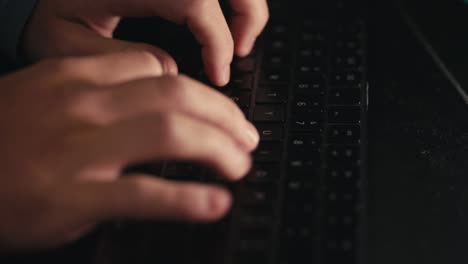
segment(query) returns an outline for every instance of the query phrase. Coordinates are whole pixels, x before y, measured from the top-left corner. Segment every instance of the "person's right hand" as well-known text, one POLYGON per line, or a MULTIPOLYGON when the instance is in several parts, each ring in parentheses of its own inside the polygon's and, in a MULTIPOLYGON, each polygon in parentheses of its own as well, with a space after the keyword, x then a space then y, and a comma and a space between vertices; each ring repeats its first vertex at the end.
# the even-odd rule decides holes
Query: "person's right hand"
POLYGON ((229 193, 220 187, 191 183, 179 183, 148 175, 133 175, 121 178, 122 170, 131 164, 161 160, 179 160, 199 162, 212 168, 229 180, 238 180, 247 173, 251 165, 250 152, 257 146, 259 138, 255 129, 232 101, 220 93, 184 76, 160 76, 163 67, 151 54, 142 52, 128 52, 98 56, 45 61, 29 68, 0 79, 2 94, 0 98, 0 172, 0 250, 15 250, 52 247, 75 240, 87 232, 99 222, 116 219, 169 219, 189 221, 213 221, 222 217, 230 207, 231 199, 229 193))

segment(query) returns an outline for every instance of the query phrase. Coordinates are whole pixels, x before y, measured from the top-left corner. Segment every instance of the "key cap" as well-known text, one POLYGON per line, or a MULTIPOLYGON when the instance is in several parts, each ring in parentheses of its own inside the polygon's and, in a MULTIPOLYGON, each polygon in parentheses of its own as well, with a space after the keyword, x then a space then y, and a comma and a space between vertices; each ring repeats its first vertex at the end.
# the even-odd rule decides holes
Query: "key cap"
POLYGON ((278 85, 285 84, 289 83, 290 79, 290 72, 289 68, 283 68, 279 69, 265 70, 262 73, 262 78, 261 80, 263 84, 278 85))
POLYGON ((266 52, 271 53, 275 53, 273 52, 280 53, 289 53, 290 51, 290 40, 286 37, 280 36, 282 37, 277 36, 279 37, 274 37, 270 39, 266 42, 264 47, 266 52))
POLYGON ((323 110, 323 97, 319 95, 309 96, 305 96, 297 95, 293 101, 293 112, 296 113, 305 114, 313 112, 322 112, 323 110))
POLYGON ((310 178, 310 179, 314 178, 318 181, 319 179, 318 172, 322 165, 321 163, 320 153, 316 152, 315 156, 312 152, 310 156, 298 155, 294 155, 288 158, 288 173, 290 177, 303 178, 310 178))
POLYGON ((266 227, 266 226, 270 227, 273 225, 274 221, 274 215, 271 211, 257 210, 250 210, 245 208, 241 208, 239 211, 239 225, 243 227, 266 227))
POLYGON ((362 76, 360 72, 356 71, 343 71, 341 72, 337 72, 331 73, 331 81, 332 87, 352 87, 350 88, 356 87, 360 87, 362 82, 362 76))
POLYGON ((239 107, 244 108, 248 108, 250 105, 251 93, 249 92, 233 92, 233 93, 230 97, 239 107))
POLYGON ((293 113, 291 120, 291 130, 297 132, 313 132, 317 134, 322 132, 323 130, 323 114, 318 112, 319 113, 311 113, 304 115, 295 114, 293 113))
POLYGON ((238 197, 241 207, 250 208, 263 208, 263 210, 267 210, 273 209, 273 204, 274 206, 276 200, 275 191, 272 184, 254 184, 256 185, 249 184, 245 184, 239 187, 239 193, 238 197))
POLYGON ((282 148, 280 143, 262 143, 264 144, 260 144, 260 145, 254 153, 253 155, 255 160, 259 162, 277 162, 281 160, 282 156, 282 148))
POLYGON ((230 82, 227 86, 226 88, 230 88, 234 90, 234 91, 241 90, 252 90, 253 88, 253 74, 242 74, 238 75, 233 75, 230 82))
POLYGON ((301 48, 297 51, 297 60, 301 63, 310 62, 314 62, 318 61, 323 62, 326 51, 324 48, 320 47, 310 47, 306 46, 301 48))
POLYGON ((257 105, 254 110, 254 121, 261 122, 283 122, 285 118, 285 115, 284 106, 280 105, 257 105))
POLYGON ((278 124, 264 123, 258 123, 257 122, 256 127, 260 135, 260 140, 263 141, 278 141, 283 140, 284 134, 283 135, 284 130, 283 125, 278 124))
POLYGON ((337 145, 342 144, 358 144, 360 141, 361 133, 361 129, 359 125, 330 125, 328 129, 328 140, 329 144, 337 145))
POLYGON ((361 109, 358 107, 330 107, 329 111, 328 112, 329 123, 344 124, 359 124, 361 119, 361 109))
POLYGON ((313 74, 306 77, 301 78, 299 75, 299 79, 296 80, 295 85, 295 91, 299 93, 318 93, 326 90, 326 85, 325 78, 321 75, 313 74))
POLYGON ((360 152, 358 147, 354 146, 329 146, 327 152, 327 163, 331 166, 341 166, 345 165, 354 166, 359 166, 360 164, 360 152))
POLYGON ((288 90, 288 85, 283 85, 279 86, 261 86, 257 91, 256 103, 282 103, 286 102, 288 90))
POLYGON ((238 59, 235 59, 232 65, 232 69, 234 74, 249 73, 254 72, 255 68, 256 62, 254 58, 242 58, 238 59))
POLYGON ((355 70, 360 67, 362 66, 362 60, 360 55, 355 54, 348 52, 341 52, 341 54, 335 54, 332 59, 332 61, 334 69, 339 70, 344 70, 348 69, 355 70))
POLYGON ((326 185, 330 188, 339 190, 343 189, 356 188, 360 177, 359 169, 355 167, 345 167, 339 166, 341 167, 337 167, 327 168, 326 175, 325 180, 326 178, 326 185))
POLYGON ((329 105, 361 105, 361 89, 355 88, 347 88, 343 89, 334 89, 330 90, 329 95, 329 105))
POLYGON ((291 134, 288 140, 288 151, 291 153, 300 154, 304 154, 312 152, 318 152, 321 146, 321 135, 315 134, 298 133, 294 133, 292 134, 291 134))
POLYGON ((273 163, 258 163, 260 164, 255 164, 249 173, 246 178, 247 181, 252 182, 273 182, 279 180, 280 174, 280 166, 277 164, 273 163))
POLYGON ((268 53, 270 54, 265 54, 263 58, 263 67, 266 68, 272 69, 273 68, 279 68, 284 67, 290 64, 291 59, 291 55, 290 54, 280 53, 268 53))
POLYGON ((297 66, 295 70, 296 74, 298 77, 298 79, 304 79, 308 78, 311 74, 320 74, 325 73, 325 64, 319 63, 302 63, 297 66))

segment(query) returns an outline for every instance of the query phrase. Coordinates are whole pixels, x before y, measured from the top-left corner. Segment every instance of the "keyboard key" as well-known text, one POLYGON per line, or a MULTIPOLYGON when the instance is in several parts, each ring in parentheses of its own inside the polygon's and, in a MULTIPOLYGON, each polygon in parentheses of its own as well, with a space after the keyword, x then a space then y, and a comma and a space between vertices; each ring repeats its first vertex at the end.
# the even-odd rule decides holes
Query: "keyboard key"
POLYGON ((323 130, 323 114, 319 112, 315 112, 317 113, 311 113, 304 115, 295 114, 293 113, 291 120, 291 129, 292 131, 301 132, 308 132, 321 133, 323 130))
POLYGON ((288 68, 281 68, 283 69, 278 69, 266 70, 262 72, 262 83, 267 84, 273 85, 278 84, 288 84, 290 80, 290 69, 288 68))
POLYGON ((360 72, 356 71, 343 71, 341 72, 337 72, 331 73, 331 83, 333 88, 338 87, 360 87, 362 84, 362 76, 360 72))
POLYGON ((314 112, 322 112, 324 103, 323 100, 324 100, 322 96, 318 95, 308 96, 303 96, 297 95, 293 101, 293 112, 296 113, 304 114, 314 112))
POLYGON ((262 143, 253 154, 255 161, 260 162, 278 162, 281 160, 282 156, 282 148, 280 143, 262 143))
POLYGON ((239 201, 242 207, 249 208, 256 208, 273 209, 273 205, 275 204, 276 198, 276 193, 274 188, 272 184, 254 184, 256 185, 248 184, 244 184, 240 186, 238 196, 239 201))
POLYGON ((328 128, 328 143, 331 144, 335 145, 342 144, 357 144, 360 142, 361 132, 361 127, 358 125, 330 125, 328 128))
POLYGON ((253 88, 253 74, 241 74, 239 75, 233 75, 230 82, 227 86, 227 88, 231 88, 236 91, 237 90, 252 90, 253 88))
POLYGON ((346 54, 337 54, 333 56, 332 61, 334 69, 340 70, 351 69, 356 69, 362 66, 362 61, 361 56, 356 54, 350 53, 346 54))
POLYGON ((239 213, 239 225, 243 227, 271 227, 274 223, 274 219, 273 214, 271 211, 267 210, 268 211, 260 210, 251 210, 244 208, 242 208, 239 213))
POLYGON ((265 29, 265 33, 270 37, 285 37, 289 34, 291 29, 291 25, 288 23, 284 21, 269 21, 265 29))
POLYGON ((329 95, 329 105, 361 105, 361 89, 355 88, 347 88, 343 89, 334 89, 330 90, 329 95))
POLYGON ((260 135, 260 140, 263 141, 278 141, 283 140, 284 136, 284 130, 283 125, 279 124, 263 123, 259 123, 255 125, 260 135))
POLYGON ((246 177, 246 181, 253 182, 273 182, 279 180, 280 176, 280 167, 278 164, 262 163, 256 163, 246 177))
POLYGON ((255 59, 250 57, 251 58, 238 58, 233 61, 232 68, 233 73, 236 73, 233 75, 240 73, 250 73, 255 71, 255 67, 256 63, 255 59))
POLYGON ((345 167, 341 166, 339 167, 335 167, 327 168, 326 177, 325 176, 327 188, 330 188, 340 190, 345 189, 354 188, 358 187, 358 182, 360 178, 359 168, 355 167, 345 167))
POLYGON ((283 85, 281 86, 261 86, 257 91, 256 103, 285 103, 288 95, 288 85, 283 85))
POLYGON ((313 74, 306 77, 301 78, 296 80, 295 87, 295 91, 299 93, 318 93, 326 90, 326 83, 325 78, 321 75, 315 74, 313 74))
POLYGON ((346 124, 359 124, 361 120, 361 108, 357 107, 331 107, 328 112, 329 123, 346 124))
POLYGON ((243 108, 247 108, 250 106, 251 92, 233 92, 233 93, 230 97, 239 107, 243 108))
POLYGON ((297 154, 315 153, 319 152, 319 150, 321 146, 321 135, 315 134, 302 134, 293 133, 295 134, 291 134, 288 140, 288 152, 292 153, 297 154))
POLYGON ((277 53, 290 53, 291 48, 290 46, 290 42, 289 38, 285 37, 275 37, 266 42, 264 47, 266 52, 277 53))
POLYGON ((338 166, 346 165, 353 166, 359 166, 360 164, 360 152, 358 147, 354 146, 329 146, 327 152, 327 162, 331 167, 338 166))
POLYGON ((290 64, 291 59, 291 55, 290 54, 280 53, 268 53, 263 56, 263 66, 267 68, 280 68, 290 64))
POLYGON ((295 71, 298 76, 299 79, 305 79, 312 74, 322 73, 326 72, 326 68, 324 64, 320 64, 314 63, 312 64, 306 63, 302 64, 301 64, 296 67, 295 71))
POLYGON ((297 59, 300 63, 311 62, 322 61, 326 60, 324 58, 326 51, 324 48, 320 47, 301 47, 297 52, 297 59))
POLYGON ((309 45, 309 46, 314 45, 321 44, 325 44, 326 37, 322 30, 318 30, 310 29, 306 29, 299 32, 298 36, 298 40, 301 45, 302 43, 302 46, 309 45))
POLYGON ((320 153, 317 152, 316 155, 312 154, 309 156, 299 155, 295 155, 288 158, 288 173, 290 177, 303 178, 315 179, 315 180, 319 181, 319 169, 321 168, 322 164, 320 156, 320 153))
POLYGON ((259 122, 284 122, 285 116, 285 111, 284 106, 280 105, 257 105, 254 110, 254 121, 259 122))

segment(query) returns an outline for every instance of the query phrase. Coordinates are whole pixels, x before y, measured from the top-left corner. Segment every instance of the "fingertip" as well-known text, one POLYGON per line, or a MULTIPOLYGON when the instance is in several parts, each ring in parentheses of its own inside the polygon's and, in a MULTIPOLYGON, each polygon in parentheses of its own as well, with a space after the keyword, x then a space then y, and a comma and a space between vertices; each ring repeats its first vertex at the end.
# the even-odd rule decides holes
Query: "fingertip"
POLYGON ((252 159, 250 155, 251 154, 247 154, 243 153, 242 154, 238 154, 236 158, 232 160, 235 171, 234 175, 229 179, 233 181, 238 181, 245 177, 250 170, 252 166, 252 159))
POLYGON ((242 57, 248 56, 252 51, 256 41, 256 37, 252 36, 247 36, 242 38, 236 43, 236 47, 235 52, 237 56, 242 57))
POLYGON ((208 209, 208 214, 214 217, 215 218, 220 218, 225 215, 230 208, 231 208, 232 202, 232 198, 230 194, 225 190, 218 187, 215 187, 211 192, 208 199, 209 199, 208 204, 209 204, 208 209))
POLYGON ((222 87, 226 86, 229 83, 231 74, 230 64, 228 64, 224 66, 212 67, 208 67, 207 66, 206 71, 211 81, 215 86, 222 87))

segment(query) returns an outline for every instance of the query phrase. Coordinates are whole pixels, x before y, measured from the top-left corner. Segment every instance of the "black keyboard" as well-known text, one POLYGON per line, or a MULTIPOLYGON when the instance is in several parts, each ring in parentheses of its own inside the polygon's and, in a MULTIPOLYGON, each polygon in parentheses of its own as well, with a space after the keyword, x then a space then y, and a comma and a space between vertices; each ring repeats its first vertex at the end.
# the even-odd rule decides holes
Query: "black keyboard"
MULTIPOLYGON (((254 154, 254 166, 250 173, 239 183, 226 185, 233 193, 235 201, 232 212, 216 227, 199 226, 184 228, 183 240, 190 245, 173 244, 178 248, 191 247, 179 263, 206 263, 195 245, 209 244, 201 247, 208 251, 205 257, 218 251, 217 263, 277 263, 281 264, 298 263, 363 263, 362 253, 365 241, 365 182, 367 97, 368 91, 366 71, 366 37, 365 10, 359 1, 302 1, 302 8, 293 1, 270 0, 271 20, 249 57, 234 60, 231 82, 219 91, 230 97, 256 126, 261 136, 261 142, 254 154), (214 241, 207 241, 209 236, 214 241)), ((225 183, 208 171, 190 163, 167 162, 163 164, 145 165, 141 170, 176 180, 225 183)), ((182 69, 193 77, 209 84, 202 70, 202 64, 182 69)), ((158 244, 152 237, 146 248, 158 244)), ((189 61, 196 61, 199 56, 198 50, 193 56, 189 61)), ((169 254, 166 260, 174 261, 175 256, 169 254)), ((162 254, 154 246, 154 254, 162 254)), ((159 258, 150 257, 141 263, 159 258)), ((181 228, 168 224, 175 230, 181 228)), ((167 246, 169 241, 161 243, 167 246)))

